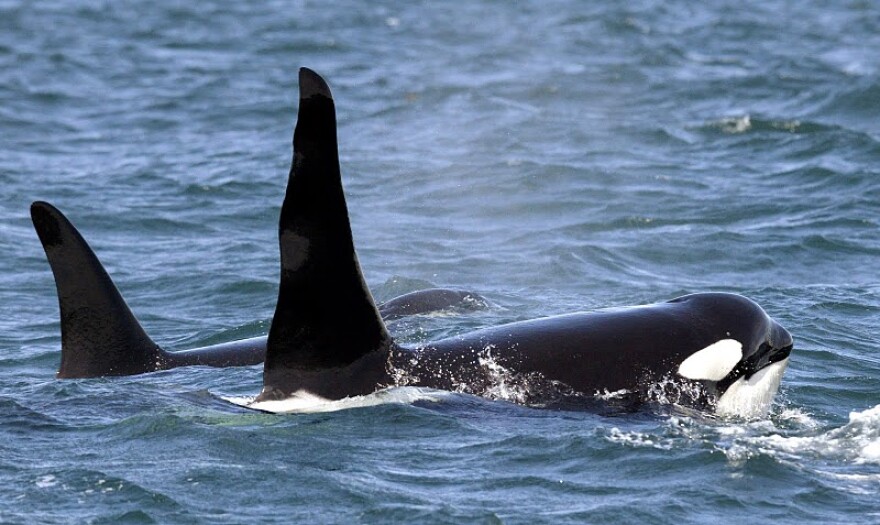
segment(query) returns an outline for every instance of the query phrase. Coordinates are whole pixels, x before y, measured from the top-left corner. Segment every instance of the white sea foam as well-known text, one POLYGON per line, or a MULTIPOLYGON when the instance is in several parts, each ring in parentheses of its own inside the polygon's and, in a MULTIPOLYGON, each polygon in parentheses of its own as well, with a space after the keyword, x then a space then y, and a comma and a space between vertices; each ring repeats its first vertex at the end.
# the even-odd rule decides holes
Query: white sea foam
POLYGON ((700 443, 707 439, 707 427, 699 421, 687 416, 671 416, 659 428, 636 430, 622 430, 617 427, 613 427, 609 430, 604 432, 605 439, 610 442, 633 447, 644 447, 662 450, 670 450, 689 446, 694 443, 700 443))
POLYGON ((53 475, 50 474, 42 476, 35 481, 35 485, 40 488, 46 488, 54 486, 58 484, 57 478, 53 475))
POLYGON ((808 430, 818 428, 820 424, 817 420, 813 418, 811 414, 800 408, 788 407, 780 409, 778 413, 773 418, 786 426, 793 426, 800 429, 808 430))
POLYGON ((880 488, 880 473, 876 473, 876 465, 880 464, 880 405, 862 411, 850 412, 848 423, 836 428, 817 431, 819 423, 807 414, 795 409, 786 409, 774 417, 778 422, 793 423, 799 433, 812 432, 814 435, 785 435, 776 427, 769 431, 765 427, 770 421, 725 427, 721 434, 733 437, 731 442, 717 444, 717 449, 723 452, 733 466, 738 466, 753 457, 763 455, 772 457, 781 463, 790 465, 794 468, 808 470, 817 475, 834 481, 835 485, 848 492, 861 495, 876 494, 880 488), (865 471, 866 464, 870 470, 865 471))
POLYGON ((657 436, 653 436, 647 433, 635 431, 623 431, 616 427, 612 427, 607 433, 605 437, 610 442, 631 447, 644 448, 653 448, 663 450, 669 450, 673 448, 674 444, 672 439, 657 436))
POLYGON ((624 399, 628 396, 633 394, 633 390, 622 389, 614 391, 610 391, 604 388, 602 392, 596 392, 593 397, 599 400, 606 401, 621 399, 624 399))
POLYGON ((328 412, 387 404, 410 404, 417 401, 440 401, 450 394, 434 390, 415 387, 395 387, 378 391, 367 395, 348 397, 338 400, 331 400, 306 392, 299 392, 283 400, 254 402, 255 397, 222 397, 222 399, 239 406, 271 413, 315 413, 328 412))
POLYGON ((789 457, 816 456, 831 460, 839 460, 856 464, 880 464, 880 404, 860 412, 850 412, 849 422, 841 427, 827 431, 815 436, 785 436, 777 434, 747 438, 746 442, 759 448, 763 452, 773 455, 784 455, 789 457))
POLYGON ((750 115, 741 115, 743 116, 725 118, 718 121, 717 125, 723 132, 733 134, 743 133, 750 130, 752 126, 750 115))

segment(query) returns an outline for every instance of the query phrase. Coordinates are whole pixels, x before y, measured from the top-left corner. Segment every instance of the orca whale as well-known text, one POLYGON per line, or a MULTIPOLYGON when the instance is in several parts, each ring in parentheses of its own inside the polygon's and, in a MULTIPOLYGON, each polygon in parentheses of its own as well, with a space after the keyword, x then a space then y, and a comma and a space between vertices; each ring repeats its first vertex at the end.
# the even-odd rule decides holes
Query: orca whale
MULTIPOLYGON (((793 347, 792 336, 750 299, 730 293, 698 293, 655 304, 576 313, 507 324, 416 346, 396 344, 382 317, 390 312, 377 306, 363 278, 353 242, 339 164, 334 100, 324 78, 303 67, 299 74, 300 101, 293 141, 293 159, 279 221, 280 279, 277 302, 267 337, 178 352, 162 351, 142 329, 90 248, 62 214, 46 203, 34 203, 31 215, 56 279, 62 322, 62 363, 58 377, 134 374, 193 364, 233 366, 264 362, 262 390, 243 405, 256 410, 284 413, 312 403, 370 394, 391 386, 415 386, 490 396, 500 382, 522 386, 523 395, 517 400, 532 406, 593 408, 599 399, 634 406, 652 402, 673 403, 733 416, 754 417, 766 413, 779 386, 793 347)), ((453 296, 428 293, 421 304, 443 303, 453 296)), ((393 311, 403 316, 411 312, 404 298, 393 311)))
POLYGON ((698 293, 651 305, 570 314, 502 325, 413 347, 400 346, 390 336, 363 277, 355 251, 341 179, 336 130, 335 106, 328 84, 314 72, 303 67, 299 75, 300 101, 293 141, 293 159, 279 223, 281 271, 278 298, 267 341, 262 390, 246 407, 282 413, 308 402, 369 394, 386 387, 407 385, 488 395, 502 373, 506 381, 520 381, 528 392, 523 401, 536 406, 568 406, 603 396, 623 399, 634 404, 666 400, 727 415, 756 416, 767 411, 785 370, 793 344, 790 334, 747 297, 726 293, 698 293))
MULTIPOLYGON (((61 316, 62 350, 57 378, 78 378, 131 375, 194 365, 221 367, 247 366, 262 363, 265 358, 267 337, 263 336, 174 352, 164 350, 149 337, 133 314, 97 257, 76 228, 60 211, 50 204, 38 201, 31 204, 31 218, 55 277, 61 316)), ((485 299, 475 293, 441 288, 414 291, 392 299, 378 306, 384 320, 453 309, 475 309, 487 306, 485 299)))

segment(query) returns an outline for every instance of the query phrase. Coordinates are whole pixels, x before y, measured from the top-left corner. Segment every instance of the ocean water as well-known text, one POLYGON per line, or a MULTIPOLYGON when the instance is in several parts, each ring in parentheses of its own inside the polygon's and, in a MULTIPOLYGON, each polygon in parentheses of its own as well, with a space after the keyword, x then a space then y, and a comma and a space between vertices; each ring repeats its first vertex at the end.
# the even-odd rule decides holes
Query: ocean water
POLYGON ((0 0, 0 439, 0 523, 880 523, 880 27, 880 4, 869 1, 680 1, 586 2, 281 2, 36 2, 0 0), (379 300, 434 285, 474 290, 492 302, 485 311, 405 318, 389 328, 402 341, 423 341, 509 321, 593 308, 649 303, 697 291, 732 291, 753 298, 795 336, 795 350, 769 417, 753 421, 721 420, 668 405, 625 416, 543 410, 516 405, 518 392, 500 382, 492 399, 402 388, 346 402, 331 412, 279 416, 246 411, 223 399, 258 392, 262 367, 224 369, 193 368, 115 379, 55 380, 61 338, 53 280, 27 213, 32 200, 49 200, 67 214, 92 245, 150 335, 166 347, 183 349, 266 333, 273 310, 278 272, 276 225, 288 169, 300 65, 326 76, 337 100, 341 161, 356 245, 368 283, 379 300))

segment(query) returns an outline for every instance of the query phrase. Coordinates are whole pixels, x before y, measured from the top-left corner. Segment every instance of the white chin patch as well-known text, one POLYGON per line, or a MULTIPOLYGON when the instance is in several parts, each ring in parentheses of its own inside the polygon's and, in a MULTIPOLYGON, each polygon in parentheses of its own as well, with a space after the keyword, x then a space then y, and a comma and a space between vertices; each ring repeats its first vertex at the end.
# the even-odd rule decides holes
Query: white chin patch
POLYGON ((735 381, 717 401, 716 412, 719 416, 728 417, 738 417, 750 419, 764 417, 768 412, 774 397, 780 385, 782 377, 788 363, 788 358, 769 365, 754 374, 748 380, 742 377, 735 381))
POLYGON ((693 380, 704 380, 719 381, 729 374, 742 358, 742 345, 739 341, 732 339, 723 339, 693 354, 683 361, 679 367, 678 374, 685 378, 693 380))

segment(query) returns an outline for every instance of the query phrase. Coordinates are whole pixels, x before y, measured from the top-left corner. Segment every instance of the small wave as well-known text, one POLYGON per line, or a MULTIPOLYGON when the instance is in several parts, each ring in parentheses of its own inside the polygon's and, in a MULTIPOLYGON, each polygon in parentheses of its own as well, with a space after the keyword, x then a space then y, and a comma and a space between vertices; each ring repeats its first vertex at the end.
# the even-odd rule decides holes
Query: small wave
MULTIPOLYGON (((180 511, 180 504, 173 498, 141 484, 137 475, 132 478, 111 475, 102 471, 83 468, 55 468, 48 472, 43 466, 36 466, 34 476, 28 476, 26 483, 20 483, 7 492, 13 499, 21 502, 34 501, 77 501, 79 506, 90 509, 97 515, 115 514, 117 506, 141 508, 137 511, 146 518, 135 522, 142 523, 165 522, 180 511)), ((4 506, 4 523, 17 523, 40 522, 63 523, 75 521, 104 522, 100 518, 96 520, 83 520, 71 519, 64 504, 60 506, 46 505, 35 507, 21 504, 17 506, 4 506)), ((119 523, 120 519, 108 519, 109 523, 119 523)), ((130 515, 132 511, 121 510, 124 515, 130 515)))
POLYGON ((780 409, 778 413, 773 416, 774 423, 786 428, 792 428, 808 430, 813 430, 819 428, 820 424, 814 417, 803 409, 792 407, 786 407, 780 409))
POLYGON ((786 439, 781 433, 788 431, 795 432, 815 431, 821 425, 810 414, 798 408, 777 405, 769 419, 752 420, 748 421, 712 417, 700 412, 677 409, 677 405, 668 405, 675 409, 656 426, 629 428, 618 426, 599 431, 606 441, 621 445, 640 448, 647 447, 661 450, 682 449, 696 449, 721 451, 734 466, 753 457, 773 453, 765 444, 778 439, 786 439))
POLYGON ((756 118, 749 114, 727 117, 710 121, 697 128, 703 131, 719 131, 725 134, 742 134, 752 132, 776 132, 798 134, 820 132, 834 129, 834 127, 817 123, 795 119, 768 119, 756 118))
POLYGON ((670 437, 656 436, 649 433, 636 431, 628 431, 622 430, 617 427, 612 427, 605 436, 606 440, 613 443, 626 446, 640 448, 652 448, 662 450, 670 450, 675 448, 676 444, 674 439, 670 437))
POLYGON ((877 114, 877 106, 876 102, 880 93, 880 85, 874 76, 870 75, 861 78, 835 93, 822 108, 823 113, 830 115, 836 115, 845 114, 857 116, 858 120, 875 118, 877 114))
POLYGON ((759 448, 760 451, 772 455, 783 455, 789 457, 817 456, 823 459, 841 461, 856 464, 880 464, 880 404, 860 412, 850 412, 849 422, 841 427, 827 431, 815 436, 786 436, 778 434, 747 438, 744 441, 759 448))
POLYGON ((745 116, 726 118, 712 124, 712 127, 715 127, 726 133, 742 133, 751 129, 752 127, 751 119, 749 115, 743 115, 745 116))
POLYGON ((36 487, 41 488, 48 488, 57 485, 58 483, 57 477, 51 474, 47 474, 39 477, 34 483, 36 487))

